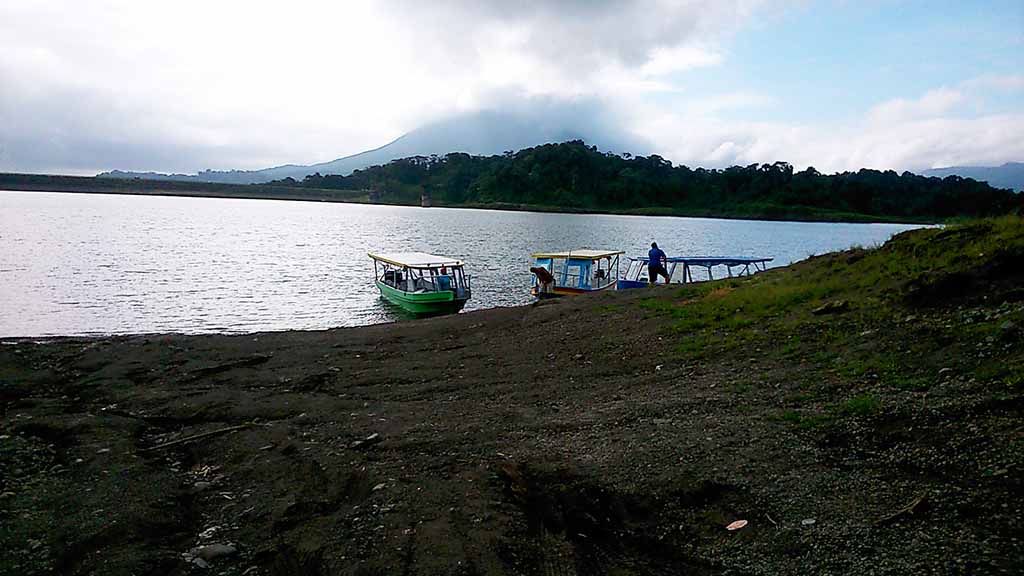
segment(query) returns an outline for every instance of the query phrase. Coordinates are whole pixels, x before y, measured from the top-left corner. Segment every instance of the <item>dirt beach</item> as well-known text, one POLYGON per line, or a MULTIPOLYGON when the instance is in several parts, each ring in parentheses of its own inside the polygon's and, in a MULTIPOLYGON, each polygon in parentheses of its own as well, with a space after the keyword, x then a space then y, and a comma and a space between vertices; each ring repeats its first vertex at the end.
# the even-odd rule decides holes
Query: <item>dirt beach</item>
POLYGON ((0 574, 425 574, 1014 574, 1024 570, 1021 489, 1024 430, 1021 271, 1024 225, 1010 220, 904 234, 880 249, 828 255, 748 278, 683 288, 661 287, 352 329, 225 336, 169 335, 0 342, 0 574))

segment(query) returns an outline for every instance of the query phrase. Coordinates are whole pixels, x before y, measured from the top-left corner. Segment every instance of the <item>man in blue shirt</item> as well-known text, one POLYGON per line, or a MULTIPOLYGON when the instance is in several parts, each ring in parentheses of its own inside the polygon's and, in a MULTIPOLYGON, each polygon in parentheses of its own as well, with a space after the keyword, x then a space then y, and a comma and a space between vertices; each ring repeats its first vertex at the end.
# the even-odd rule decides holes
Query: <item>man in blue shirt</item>
POLYGON ((664 276, 666 284, 669 283, 670 279, 666 269, 667 261, 666 254, 658 247, 656 242, 652 242, 651 247, 649 251, 648 272, 649 283, 653 285, 657 282, 657 275, 664 276))

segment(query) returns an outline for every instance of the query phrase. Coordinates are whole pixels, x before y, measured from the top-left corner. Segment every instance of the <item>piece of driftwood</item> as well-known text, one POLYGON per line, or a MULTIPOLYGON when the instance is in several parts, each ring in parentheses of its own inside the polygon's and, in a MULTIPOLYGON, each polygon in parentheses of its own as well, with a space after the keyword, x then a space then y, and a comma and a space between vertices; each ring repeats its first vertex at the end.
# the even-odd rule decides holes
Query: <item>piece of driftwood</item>
POLYGON ((879 520, 874 524, 877 526, 887 524, 896 520, 904 516, 913 516, 919 512, 923 512, 928 506, 927 495, 926 493, 915 498, 910 504, 879 520))
POLYGON ((849 310, 850 306, 849 302, 845 300, 837 300, 828 302, 812 310, 812 314, 819 315, 843 313, 849 310))
POLYGON ((243 429, 250 427, 252 423, 244 423, 246 424, 237 425, 219 429, 186 437, 139 450, 145 452, 155 451, 201 439, 206 438, 225 433, 243 429))
POLYGON ((366 437, 355 441, 350 444, 350 448, 355 449, 364 449, 379 443, 383 440, 379 433, 373 433, 366 437))

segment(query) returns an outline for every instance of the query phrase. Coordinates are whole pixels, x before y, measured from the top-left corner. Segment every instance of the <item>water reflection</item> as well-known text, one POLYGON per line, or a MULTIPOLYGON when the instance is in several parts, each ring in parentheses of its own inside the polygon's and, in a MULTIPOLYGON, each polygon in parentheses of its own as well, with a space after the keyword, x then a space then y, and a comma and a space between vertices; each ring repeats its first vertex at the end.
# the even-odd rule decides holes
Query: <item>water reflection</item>
POLYGON ((385 322, 408 317, 381 297, 372 282, 372 264, 366 252, 426 251, 462 259, 473 278, 474 294, 465 310, 529 303, 529 254, 536 251, 586 247, 626 249, 628 255, 642 255, 653 239, 671 255, 773 255, 775 266, 853 245, 874 246, 912 225, 800 223, 605 215, 576 215, 248 200, 10 192, 0 194, 0 336, 24 336, 170 332, 196 333, 328 328, 385 322))

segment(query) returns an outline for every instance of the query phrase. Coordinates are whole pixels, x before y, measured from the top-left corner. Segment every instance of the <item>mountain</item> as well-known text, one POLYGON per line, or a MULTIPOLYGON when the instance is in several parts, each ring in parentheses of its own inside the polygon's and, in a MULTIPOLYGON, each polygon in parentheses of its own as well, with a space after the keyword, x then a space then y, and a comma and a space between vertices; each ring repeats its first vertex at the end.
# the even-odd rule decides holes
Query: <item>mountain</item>
POLYGON ((921 175, 943 177, 953 175, 988 182, 992 187, 1011 189, 1017 191, 1024 191, 1024 163, 1018 162, 1010 162, 997 167, 972 166, 958 167, 952 167, 924 170, 921 175))
POLYGON ((291 177, 299 181, 313 173, 347 175, 355 170, 387 163, 396 159, 418 156, 442 155, 453 152, 487 156, 549 143, 580 139, 599 143, 602 149, 622 152, 647 153, 642 143, 614 127, 600 109, 590 104, 552 104, 532 107, 528 112, 520 110, 479 112, 457 116, 418 128, 381 147, 327 162, 309 165, 286 165, 254 171, 202 171, 197 174, 164 174, 152 172, 129 172, 116 170, 99 174, 100 177, 154 179, 241 184, 262 183, 291 177))

